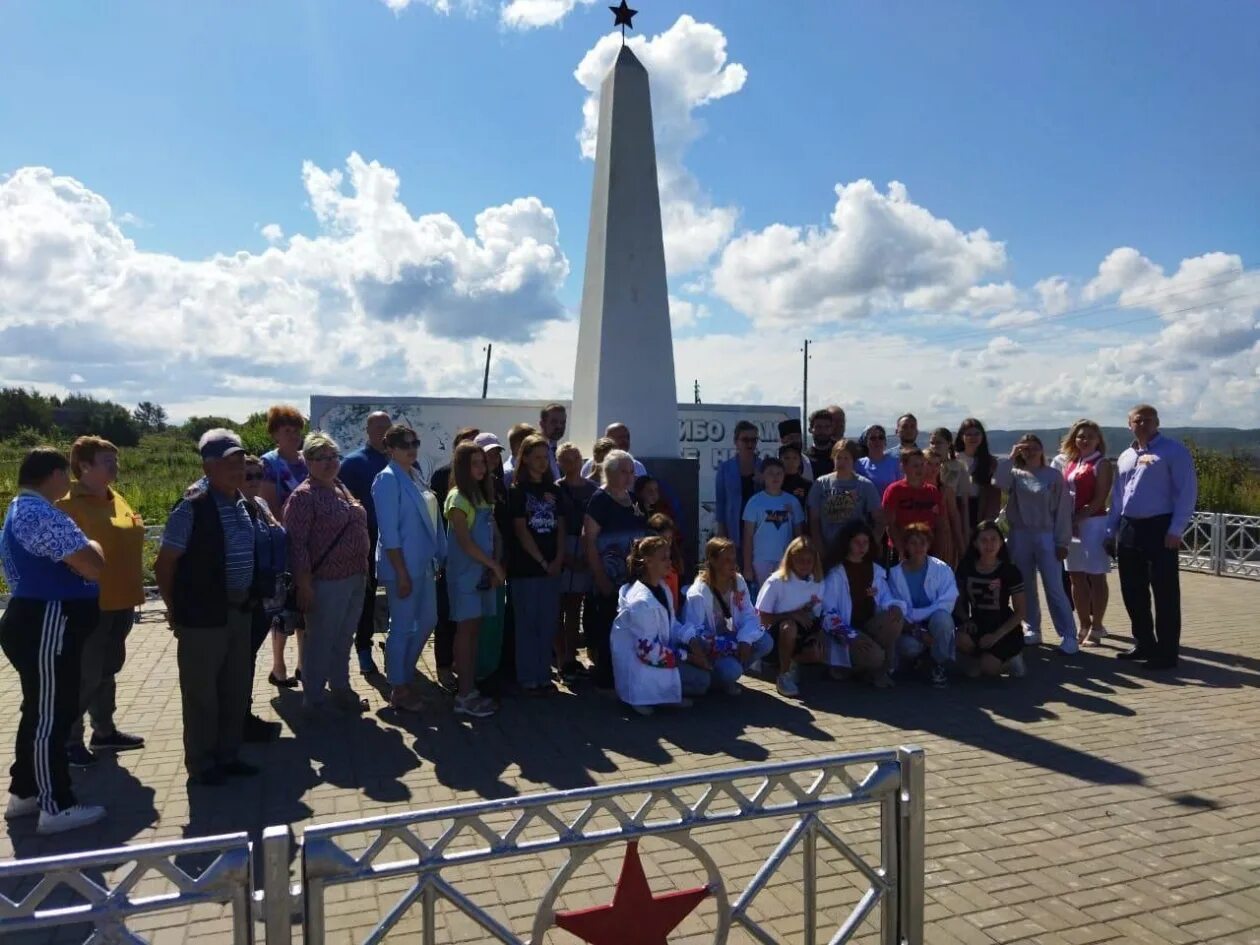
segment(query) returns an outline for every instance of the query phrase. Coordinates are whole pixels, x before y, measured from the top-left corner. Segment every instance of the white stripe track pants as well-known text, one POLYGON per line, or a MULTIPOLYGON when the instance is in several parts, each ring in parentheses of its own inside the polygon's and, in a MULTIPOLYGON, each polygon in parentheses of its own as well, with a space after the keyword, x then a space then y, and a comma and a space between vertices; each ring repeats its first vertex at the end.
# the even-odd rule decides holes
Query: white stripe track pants
POLYGON ((70 729, 79 712, 80 642, 97 619, 97 599, 50 602, 25 598, 12 598, 0 619, 0 646, 20 677, 22 701, 11 775, 10 792, 23 799, 37 797, 41 810, 54 813, 74 805, 65 746, 70 729))

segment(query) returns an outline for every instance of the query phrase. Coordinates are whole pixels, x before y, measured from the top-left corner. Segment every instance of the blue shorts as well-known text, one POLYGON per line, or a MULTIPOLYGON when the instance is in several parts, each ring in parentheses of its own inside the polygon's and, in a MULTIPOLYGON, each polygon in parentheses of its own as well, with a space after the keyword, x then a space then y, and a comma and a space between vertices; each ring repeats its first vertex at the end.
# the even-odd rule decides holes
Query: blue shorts
POLYGON ((458 590, 449 582, 447 586, 450 609, 450 620, 457 622, 495 615, 497 610, 495 589, 483 589, 458 590))

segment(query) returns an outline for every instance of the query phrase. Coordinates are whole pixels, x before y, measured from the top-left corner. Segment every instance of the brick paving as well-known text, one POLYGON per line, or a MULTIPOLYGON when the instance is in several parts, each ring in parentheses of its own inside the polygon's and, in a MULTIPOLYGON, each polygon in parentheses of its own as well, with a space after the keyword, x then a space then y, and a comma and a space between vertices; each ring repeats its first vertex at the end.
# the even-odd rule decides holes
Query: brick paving
MULTIPOLYGON (((1031 656, 1027 679, 990 684, 960 680, 944 691, 906 682, 889 692, 807 679, 802 703, 787 703, 759 680, 740 698, 712 697, 689 712, 630 720, 613 702, 588 694, 537 701, 510 700, 496 719, 457 722, 439 701, 422 718, 401 718, 364 682, 374 708, 364 719, 313 727, 299 719, 296 694, 277 694, 266 682, 267 650, 254 688, 258 712, 286 724, 280 742, 246 748, 247 757, 266 766, 263 776, 216 789, 185 787, 173 640, 155 614, 136 629, 119 692, 119 723, 148 738, 148 746, 74 775, 82 800, 108 805, 111 817, 99 827, 58 838, 37 838, 29 821, 0 827, 0 860, 240 830, 258 833, 265 824, 305 825, 445 804, 914 743, 927 749, 927 942, 932 944, 1260 943, 1260 634, 1260 584, 1188 573, 1181 576, 1187 616, 1180 671, 1159 677, 1113 659, 1121 640, 1069 660, 1048 646, 1031 656)), ((460 889, 520 933, 527 933, 536 903, 563 857, 550 853, 452 872, 460 889)), ((763 822, 708 829, 702 836, 733 897, 741 890, 779 840, 787 824, 763 822)), ((360 942, 408 885, 394 881, 330 889, 327 902, 328 942, 360 942)), ((229 941, 231 924, 226 909, 206 905, 134 923, 157 943, 229 941)), ((800 866, 791 858, 751 909, 783 941, 801 941, 800 866)), ((837 855, 825 853, 820 875, 820 940, 827 941, 863 888, 837 855)), ((694 858, 665 841, 643 841, 646 872, 657 889, 704 882, 694 858)), ((604 902, 620 867, 621 847, 593 855, 566 890, 564 908, 604 902)), ((875 809, 840 814, 834 823, 860 855, 875 854, 879 833, 875 809)), ((439 942, 488 942, 489 935, 442 905, 439 942)), ((708 901, 671 937, 671 942, 712 942, 716 911, 708 901)), ((0 746, 11 746, 18 714, 13 699, 0 718, 0 746)), ((1127 623, 1114 581, 1110 628, 1127 638, 1127 623)), ((416 941, 417 906, 388 940, 416 941)), ((71 935, 7 937, 6 943, 70 941, 71 935)), ((6 663, 0 670, 0 692, 16 692, 16 678, 6 663)), ((553 929, 548 942, 577 941, 553 929)), ((872 923, 859 940, 877 941, 872 923)), ((737 930, 730 942, 751 941, 737 930)))

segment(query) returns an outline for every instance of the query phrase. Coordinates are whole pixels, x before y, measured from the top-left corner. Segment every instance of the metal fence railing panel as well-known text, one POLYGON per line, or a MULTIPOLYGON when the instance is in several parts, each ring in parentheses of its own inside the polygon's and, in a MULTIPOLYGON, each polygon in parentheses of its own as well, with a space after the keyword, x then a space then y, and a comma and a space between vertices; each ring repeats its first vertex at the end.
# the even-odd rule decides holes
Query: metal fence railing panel
POLYGON ((129 928, 131 922, 160 912, 187 911, 203 904, 219 904, 232 907, 232 945, 252 945, 251 904, 252 887, 251 848, 246 833, 165 842, 0 863, 0 942, 23 932, 45 932, 77 926, 91 926, 90 942, 109 945, 116 942, 145 943, 145 937, 129 928))

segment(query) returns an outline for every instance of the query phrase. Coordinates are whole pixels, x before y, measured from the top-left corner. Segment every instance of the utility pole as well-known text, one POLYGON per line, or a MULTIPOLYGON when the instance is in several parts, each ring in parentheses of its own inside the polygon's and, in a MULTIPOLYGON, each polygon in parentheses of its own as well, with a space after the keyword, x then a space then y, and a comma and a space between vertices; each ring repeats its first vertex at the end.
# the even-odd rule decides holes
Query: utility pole
POLYGON ((488 394, 488 384, 490 368, 492 348, 492 344, 488 343, 485 347, 486 358, 483 379, 482 399, 486 399, 488 394))
POLYGON ((697 378, 694 383, 694 404, 701 404, 700 384, 697 378))
POLYGON ((808 421, 808 367, 810 359, 809 349, 811 341, 805 338, 803 346, 803 375, 802 398, 802 414, 801 418, 802 426, 807 429, 808 421))

